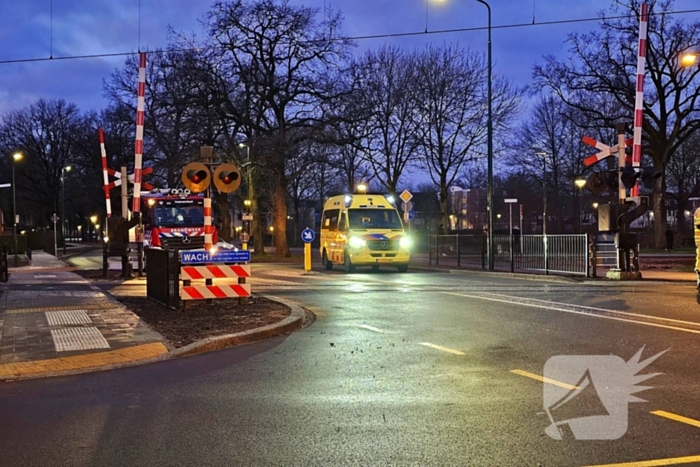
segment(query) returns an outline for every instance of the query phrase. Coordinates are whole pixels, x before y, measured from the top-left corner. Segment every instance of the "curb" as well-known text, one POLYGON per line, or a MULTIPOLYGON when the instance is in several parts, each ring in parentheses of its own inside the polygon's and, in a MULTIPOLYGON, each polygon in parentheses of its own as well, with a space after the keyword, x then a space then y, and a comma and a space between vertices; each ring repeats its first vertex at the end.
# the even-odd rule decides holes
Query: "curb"
POLYGON ((0 382, 8 382, 83 374, 137 366, 160 362, 180 357, 195 355, 250 343, 288 333, 300 327, 303 323, 305 313, 301 306, 278 297, 267 295, 259 295, 265 298, 276 301, 290 308, 290 316, 281 321, 265 326, 237 333, 203 339, 180 348, 163 353, 154 357, 111 364, 65 371, 50 371, 42 373, 34 373, 14 376, 0 377, 0 382))
POLYGON ((279 302, 289 307, 291 310, 290 316, 279 322, 242 332, 209 338, 198 341, 170 352, 173 357, 178 357, 195 355, 249 343, 273 337, 293 331, 303 324, 304 312, 301 306, 287 302, 277 297, 266 295, 261 295, 262 297, 279 302))

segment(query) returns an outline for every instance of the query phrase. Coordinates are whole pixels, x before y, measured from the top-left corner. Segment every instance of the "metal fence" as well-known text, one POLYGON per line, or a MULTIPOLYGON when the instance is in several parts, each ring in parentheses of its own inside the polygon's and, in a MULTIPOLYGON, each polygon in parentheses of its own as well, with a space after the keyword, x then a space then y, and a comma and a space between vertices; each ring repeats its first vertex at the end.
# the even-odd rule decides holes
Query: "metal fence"
POLYGON ((8 250, 8 246, 2 245, 4 246, 0 246, 0 282, 8 282, 9 278, 8 250))
MULTIPOLYGON (((557 273, 590 275, 589 239, 586 234, 571 235, 563 234, 561 235, 494 235, 494 269, 516 271, 541 271, 547 274, 551 272, 557 273)), ((487 269, 487 238, 482 235, 434 235, 429 237, 429 264, 487 269)))

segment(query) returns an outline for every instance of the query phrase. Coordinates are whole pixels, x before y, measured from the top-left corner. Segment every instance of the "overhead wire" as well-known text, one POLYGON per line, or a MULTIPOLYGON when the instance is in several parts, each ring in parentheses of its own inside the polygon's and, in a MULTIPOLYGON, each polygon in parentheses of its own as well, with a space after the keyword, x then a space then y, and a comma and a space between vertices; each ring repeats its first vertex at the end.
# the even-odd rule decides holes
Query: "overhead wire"
MULTIPOLYGON (((433 35, 438 35, 488 30, 488 26, 479 26, 477 27, 446 29, 422 32, 416 31, 400 33, 389 33, 353 36, 346 37, 337 40, 349 40, 356 41, 399 38, 433 35)), ((102 53, 53 57, 52 52, 50 57, 41 57, 0 60, 0 65, 61 60, 72 60, 119 57, 135 55, 139 52, 113 52, 115 53, 102 53)), ((492 30, 548 26, 592 22, 597 22, 604 18, 598 17, 567 19, 539 22, 534 24, 528 23, 516 23, 490 26, 492 30)), ((145 51, 151 53, 189 52, 209 49, 214 47, 192 47, 190 48, 159 50, 145 51)), ((669 15, 679 15, 700 13, 700 9, 692 9, 670 12, 669 15)), ((631 18, 631 15, 618 15, 616 16, 605 16, 606 20, 631 18)), ((661 15, 663 13, 650 13, 649 17, 661 15)), ((139 36, 139 50, 140 52, 140 34, 139 36)))

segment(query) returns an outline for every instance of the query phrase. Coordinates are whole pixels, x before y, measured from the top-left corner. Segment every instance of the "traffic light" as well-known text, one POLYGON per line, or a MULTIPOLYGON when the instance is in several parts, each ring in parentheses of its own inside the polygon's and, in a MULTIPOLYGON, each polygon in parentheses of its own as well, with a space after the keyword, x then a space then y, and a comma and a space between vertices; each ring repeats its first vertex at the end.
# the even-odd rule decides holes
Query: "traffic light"
POLYGON ((592 172, 589 176, 586 182, 586 186, 593 194, 597 195, 601 195, 605 192, 608 187, 607 178, 605 172, 592 172))
POLYGON ((183 183, 191 192, 196 193, 202 192, 208 188, 211 182, 211 178, 209 170, 204 164, 197 162, 193 162, 184 167, 182 174, 182 179, 183 183))
POLYGON ((655 184, 656 179, 661 178, 661 172, 655 170, 651 167, 645 167, 641 173, 641 181, 643 185, 647 188, 653 188, 655 184))
POLYGON ((607 172, 594 172, 590 174, 586 182, 586 188, 590 190, 595 195, 600 196, 607 190, 615 190, 619 187, 618 172, 616 171, 609 171, 607 172))
POLYGON ((637 179, 641 174, 635 171, 633 167, 629 164, 626 164, 621 174, 621 180, 623 184, 626 189, 631 189, 635 186, 637 179))
POLYGON ((234 164, 226 163, 218 166, 215 170, 213 178, 214 184, 219 191, 223 193, 230 193, 235 191, 240 186, 241 180, 241 175, 238 169, 234 164))

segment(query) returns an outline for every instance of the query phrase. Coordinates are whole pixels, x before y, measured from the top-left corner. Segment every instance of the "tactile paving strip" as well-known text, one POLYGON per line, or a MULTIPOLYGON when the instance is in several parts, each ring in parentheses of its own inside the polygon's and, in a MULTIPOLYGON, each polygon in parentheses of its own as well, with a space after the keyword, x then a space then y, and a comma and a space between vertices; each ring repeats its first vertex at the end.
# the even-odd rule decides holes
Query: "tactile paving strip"
POLYGON ((107 301, 101 303, 84 305, 71 306, 69 305, 64 306, 48 307, 20 308, 10 308, 6 309, 6 314, 33 313, 39 312, 71 310, 104 310, 123 309, 123 306, 107 301))
POLYGON ((69 325, 91 324, 92 322, 90 318, 87 314, 86 310, 80 309, 78 310, 65 310, 46 312, 45 315, 50 326, 69 325))
POLYGON ((55 330, 51 330, 51 334, 53 339, 55 348, 57 352, 73 351, 78 350, 103 349, 111 348, 109 344, 100 332, 98 328, 94 327, 81 327, 77 328, 67 328, 55 330))

